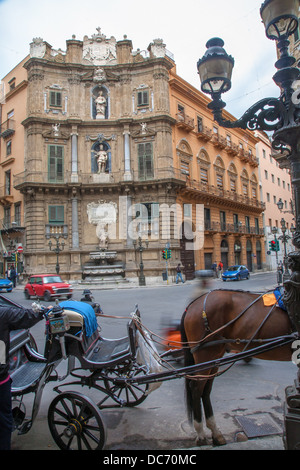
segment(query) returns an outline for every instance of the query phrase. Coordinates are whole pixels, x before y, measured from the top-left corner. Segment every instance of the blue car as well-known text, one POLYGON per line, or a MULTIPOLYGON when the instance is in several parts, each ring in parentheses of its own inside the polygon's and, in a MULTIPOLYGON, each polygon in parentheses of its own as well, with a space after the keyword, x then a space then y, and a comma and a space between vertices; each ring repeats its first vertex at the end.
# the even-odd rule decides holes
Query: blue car
POLYGON ((11 292, 13 288, 13 284, 9 279, 2 277, 0 277, 0 291, 5 290, 7 291, 5 292, 11 292))
POLYGON ((227 270, 222 273, 222 277, 223 281, 230 280, 234 280, 249 279, 250 275, 249 271, 246 266, 240 265, 235 265, 228 268, 227 269, 227 270))

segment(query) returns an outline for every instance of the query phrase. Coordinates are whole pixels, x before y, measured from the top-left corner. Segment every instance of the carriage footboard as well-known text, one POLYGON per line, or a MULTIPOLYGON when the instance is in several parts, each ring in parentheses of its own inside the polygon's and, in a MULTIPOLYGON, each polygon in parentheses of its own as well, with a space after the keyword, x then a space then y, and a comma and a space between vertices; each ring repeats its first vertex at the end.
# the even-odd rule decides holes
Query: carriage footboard
POLYGON ((36 384, 39 380, 44 370, 47 365, 46 363, 32 362, 28 361, 15 370, 11 375, 12 381, 12 395, 16 395, 20 393, 20 392, 25 393, 32 391, 36 384))

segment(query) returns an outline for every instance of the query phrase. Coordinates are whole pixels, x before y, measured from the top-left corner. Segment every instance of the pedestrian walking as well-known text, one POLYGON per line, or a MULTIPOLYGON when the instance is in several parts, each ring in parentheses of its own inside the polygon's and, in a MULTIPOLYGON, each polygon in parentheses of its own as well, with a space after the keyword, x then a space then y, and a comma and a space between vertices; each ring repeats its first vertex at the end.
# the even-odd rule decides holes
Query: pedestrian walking
POLYGON ((211 268, 214 273, 214 277, 218 277, 217 272, 217 262, 215 261, 212 265, 212 267, 211 268))
POLYGON ((176 276, 176 284, 178 284, 179 277, 181 279, 182 283, 184 283, 183 276, 182 278, 181 266, 180 268, 181 264, 179 262, 176 268, 177 275, 176 276))
POLYGON ((223 263, 220 261, 218 265, 218 277, 221 278, 223 269, 223 263))
POLYGON ((9 306, 0 305, 0 450, 10 450, 11 446, 11 436, 13 425, 11 399, 11 383, 12 381, 9 375, 9 358, 10 336, 10 331, 20 329, 26 329, 30 328, 40 321, 43 317, 42 312, 36 304, 33 309, 20 308, 9 306))
POLYGON ((17 273, 14 266, 12 266, 10 270, 10 279, 12 282, 14 287, 16 287, 16 285, 17 273))

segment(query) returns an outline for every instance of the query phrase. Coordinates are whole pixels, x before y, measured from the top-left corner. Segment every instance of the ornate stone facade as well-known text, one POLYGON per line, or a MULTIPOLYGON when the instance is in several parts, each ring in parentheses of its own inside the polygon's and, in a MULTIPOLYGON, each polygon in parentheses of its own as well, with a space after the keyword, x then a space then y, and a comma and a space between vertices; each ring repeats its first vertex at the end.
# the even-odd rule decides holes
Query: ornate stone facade
MULTIPOLYGON (((173 254, 169 263, 169 275, 173 276, 178 261, 184 264, 187 278, 193 277, 194 270, 209 267, 211 261, 223 259, 229 264, 239 261, 247 264, 247 241, 257 244, 262 236, 261 214, 264 205, 259 201, 255 139, 251 133, 236 130, 227 136, 215 133, 212 117, 207 109, 207 98, 177 75, 174 61, 161 39, 155 39, 145 51, 133 50, 132 42, 126 37, 118 42, 114 37, 108 38, 97 27, 97 33, 80 41, 74 36, 66 42, 66 51, 55 50, 39 37, 30 44, 30 55, 23 65, 27 73, 26 116, 22 122, 24 130, 24 170, 14 177, 14 188, 23 195, 25 235, 23 256, 27 274, 55 270, 56 256, 49 251, 48 240, 52 237, 65 237, 65 248, 59 255, 60 271, 65 279, 78 280, 96 273, 100 281, 109 273, 137 282, 140 271, 140 261, 135 242, 139 236, 150 242, 143 252, 144 273, 147 281, 161 279, 167 263, 162 259, 162 250, 169 245, 173 254), (251 234, 244 230, 246 216, 251 218, 251 234), (221 211, 227 213, 227 222, 220 218, 221 211), (246 148, 238 150, 241 141, 246 148)), ((259 265, 252 260, 253 269, 263 267, 264 255, 259 265)))
MULTIPOLYGON (((26 240, 24 253, 27 273, 54 270, 55 257, 49 250, 45 236, 63 233, 66 240, 65 248, 59 258, 61 272, 66 278, 80 280, 92 253, 103 250, 116 253, 113 257, 117 264, 124 267, 127 279, 136 279, 139 271, 139 260, 133 246, 133 240, 140 234, 149 240, 149 248, 144 253, 145 271, 146 277, 160 278, 165 266, 160 255, 166 240, 161 240, 157 232, 152 240, 150 231, 154 210, 161 203, 175 204, 177 190, 183 183, 175 179, 172 164, 172 128, 174 121, 170 113, 168 82, 168 73, 175 63, 166 55, 165 46, 161 40, 154 40, 146 54, 133 51, 131 41, 125 37, 122 41, 108 39, 97 27, 97 33, 80 41, 74 37, 68 41, 66 52, 54 51, 49 44, 40 39, 33 40, 30 50, 30 58, 25 64, 28 76, 27 108, 29 113, 23 123, 26 137, 25 171, 17 175, 14 182, 15 187, 23 193, 26 210, 26 240), (135 220, 136 225, 130 238, 128 232, 135 220), (147 211, 139 217, 141 203, 147 211), (98 212, 97 221, 91 214, 98 212), (115 218, 111 218, 110 210, 115 214, 115 218)), ((178 240, 174 247, 174 264, 179 259, 178 240)), ((98 256, 93 255, 92 259, 103 258, 103 254, 98 256)))

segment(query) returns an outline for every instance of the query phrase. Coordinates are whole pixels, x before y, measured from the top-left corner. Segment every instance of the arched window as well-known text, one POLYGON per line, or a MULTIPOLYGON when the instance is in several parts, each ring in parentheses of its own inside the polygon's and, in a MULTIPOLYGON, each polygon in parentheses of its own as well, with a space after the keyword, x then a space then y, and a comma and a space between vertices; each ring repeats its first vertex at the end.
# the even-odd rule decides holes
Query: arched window
POLYGON ((242 195, 246 197, 249 197, 249 177, 248 172, 244 169, 241 174, 241 183, 242 195))
POLYGON ((224 187, 224 180, 225 166, 223 161, 221 157, 219 156, 218 156, 215 161, 214 165, 215 173, 215 185, 216 185, 218 189, 222 190, 226 189, 224 187))
POLYGON ((199 154, 197 158, 199 165, 200 181, 203 185, 210 184, 210 175, 209 171, 211 164, 208 154, 205 149, 201 149, 199 154))
POLYGON ((228 168, 227 173, 228 171, 229 187, 231 192, 236 193, 237 187, 237 181, 238 175, 237 170, 234 164, 232 163, 231 163, 228 168))
POLYGON ((191 176, 190 160, 192 162, 193 154, 192 150, 187 140, 186 139, 182 139, 177 146, 176 149, 177 154, 179 162, 179 168, 181 173, 187 176, 191 176))
POLYGON ((256 175, 253 173, 250 180, 251 182, 251 197, 256 200, 258 195, 257 192, 258 183, 256 175))

